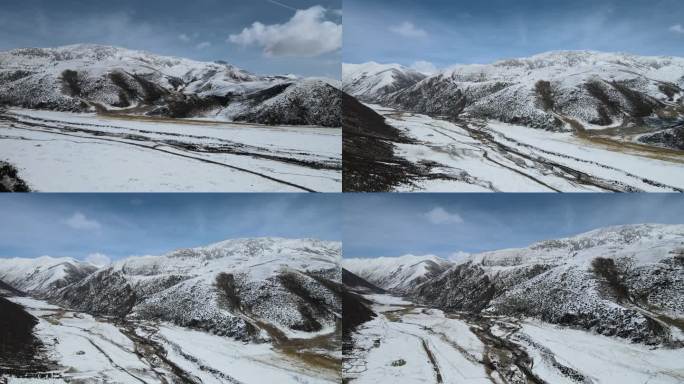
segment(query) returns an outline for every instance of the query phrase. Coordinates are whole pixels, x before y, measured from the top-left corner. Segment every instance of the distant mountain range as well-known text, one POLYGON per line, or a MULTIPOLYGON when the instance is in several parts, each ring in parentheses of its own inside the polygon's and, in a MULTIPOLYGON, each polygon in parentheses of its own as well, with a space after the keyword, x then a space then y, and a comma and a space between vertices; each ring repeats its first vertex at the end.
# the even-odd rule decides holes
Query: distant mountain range
POLYGON ((361 258, 351 258, 343 260, 343 267, 377 286, 388 291, 399 293, 406 293, 410 291, 419 284, 427 281, 438 276, 454 264, 453 263, 433 255, 420 256, 410 255, 395 257, 361 258))
POLYGON ((343 65, 343 90, 362 101, 381 105, 401 110, 451 118, 493 119, 509 123, 556 131, 570 131, 599 130, 608 135, 641 135, 636 139, 642 143, 671 148, 684 149, 684 58, 670 57, 648 57, 587 51, 554 51, 525 58, 505 60, 485 65, 460 65, 429 76, 399 65, 371 63, 343 65))
POLYGON ((30 108, 66 111, 93 111, 175 117, 209 117, 227 120, 269 124, 340 126, 341 104, 339 90, 334 86, 335 80, 299 78, 295 76, 258 76, 224 62, 201 62, 108 46, 82 44, 53 48, 25 48, 0 53, 0 104, 30 108))
MULTIPOLYGON (((448 311, 463 311, 484 314, 532 317, 551 323, 589 329, 601 334, 620 337, 643 343, 681 346, 684 312, 684 225, 641 224, 603 228, 568 238, 542 241, 521 249, 510 249, 474 254, 455 263, 432 256, 343 260, 343 266, 359 278, 396 294, 406 296, 420 303, 448 311)), ((364 286, 357 281, 354 286, 364 286)))

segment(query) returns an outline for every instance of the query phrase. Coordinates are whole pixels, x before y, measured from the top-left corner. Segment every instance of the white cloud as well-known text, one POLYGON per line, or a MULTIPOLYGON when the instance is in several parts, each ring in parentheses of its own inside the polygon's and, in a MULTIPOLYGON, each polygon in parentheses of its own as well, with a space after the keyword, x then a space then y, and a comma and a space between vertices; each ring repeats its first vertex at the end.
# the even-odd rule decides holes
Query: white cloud
POLYGON ((87 256, 85 260, 90 263, 99 267, 105 266, 109 264, 110 264, 111 260, 107 255, 100 253, 92 253, 88 255, 87 256))
POLYGON ((181 41, 185 42, 189 42, 191 39, 187 34, 183 33, 177 36, 181 41))
POLYGON ((311 57, 338 50, 342 44, 342 25, 325 19, 326 9, 318 5, 304 10, 298 10, 290 20, 283 24, 265 25, 259 22, 254 22, 251 27, 245 28, 238 34, 231 34, 227 41, 233 43, 245 46, 257 45, 263 48, 264 54, 268 57, 297 56, 302 57, 311 57))
POLYGON ((457 251, 448 256, 448 260, 454 262, 460 262, 464 260, 471 255, 470 254, 470 253, 462 251, 457 251))
POLYGON ((417 71, 427 75, 431 75, 437 72, 438 70, 436 66, 432 63, 427 61, 424 61, 420 60, 422 61, 417 61, 412 64, 411 68, 417 71))
POLYGON ((99 222, 95 220, 87 218, 85 215, 80 212, 75 212, 72 216, 64 220, 65 224, 74 229, 83 230, 96 230, 102 228, 99 222))
POLYGON ((427 32, 421 28, 417 28, 412 22, 405 21, 397 26, 390 27, 389 30, 402 36, 414 38, 415 37, 427 37, 427 32))
POLYGON ((451 213, 447 211, 441 207, 436 207, 431 210, 425 214, 426 218, 433 224, 456 224, 463 223, 463 219, 459 214, 455 213, 451 213))
POLYGON ((669 31, 676 33, 683 34, 684 34, 684 26, 681 25, 683 24, 676 24, 669 27, 669 31))
POLYGON ((207 41, 202 41, 204 42, 201 42, 194 47, 197 49, 204 49, 210 47, 212 45, 211 43, 207 41))

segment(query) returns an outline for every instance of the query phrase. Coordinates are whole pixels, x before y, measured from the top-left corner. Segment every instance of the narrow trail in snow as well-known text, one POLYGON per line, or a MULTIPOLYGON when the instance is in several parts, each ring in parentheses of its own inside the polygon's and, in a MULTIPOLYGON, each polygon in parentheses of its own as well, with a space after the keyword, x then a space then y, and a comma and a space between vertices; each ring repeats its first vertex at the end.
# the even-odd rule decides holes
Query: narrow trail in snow
MULTIPOLYGON (((466 122, 461 122, 460 127, 470 132, 471 136, 490 148, 502 153, 510 153, 546 167, 552 167, 561 171, 555 174, 571 182, 597 187, 604 190, 612 192, 639 192, 641 190, 631 185, 626 184, 620 181, 602 178, 573 168, 541 156, 534 157, 518 150, 495 139, 495 135, 492 131, 473 128, 466 122)), ((633 174, 622 169, 601 163, 550 151, 528 144, 522 143, 497 132, 496 135, 500 136, 518 145, 543 154, 565 158, 578 162, 590 164, 621 173, 630 178, 648 184, 673 192, 684 192, 682 189, 633 174)))
POLYGON ((136 353, 139 357, 149 361, 159 361, 170 370, 180 383, 187 384, 202 384, 200 380, 178 366, 167 357, 167 351, 160 345, 152 340, 152 336, 144 337, 137 334, 135 330, 135 326, 126 322, 117 325, 119 330, 131 340, 136 345, 136 353))
POLYGON ((138 381, 144 384, 150 384, 145 381, 139 377, 133 374, 121 366, 114 362, 114 360, 99 346, 91 339, 87 337, 83 336, 83 337, 109 361, 112 366, 121 371, 127 374, 138 381))
POLYGON ((489 156, 489 152, 485 149, 474 145, 462 142, 458 140, 452 136, 442 132, 441 130, 434 126, 430 129, 462 144, 472 147, 477 150, 482 152, 483 158, 492 163, 507 169, 529 179, 538 184, 551 190, 555 192, 562 192, 562 191, 548 184, 533 176, 514 168, 497 161, 493 159, 489 156))
POLYGON ((433 354, 429 347, 428 343, 427 343, 426 339, 421 339, 422 346, 432 366, 435 373, 436 379, 437 384, 443 383, 442 375, 441 374, 439 367, 433 354))

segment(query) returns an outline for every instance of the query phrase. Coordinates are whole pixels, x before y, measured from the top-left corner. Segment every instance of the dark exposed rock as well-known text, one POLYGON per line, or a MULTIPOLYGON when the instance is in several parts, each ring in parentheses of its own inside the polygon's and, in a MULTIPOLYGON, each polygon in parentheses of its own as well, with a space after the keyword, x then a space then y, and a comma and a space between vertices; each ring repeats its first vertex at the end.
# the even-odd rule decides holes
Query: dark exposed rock
POLYGON ((0 161, 0 192, 30 192, 30 189, 24 180, 21 179, 16 168, 13 165, 3 161, 0 161))

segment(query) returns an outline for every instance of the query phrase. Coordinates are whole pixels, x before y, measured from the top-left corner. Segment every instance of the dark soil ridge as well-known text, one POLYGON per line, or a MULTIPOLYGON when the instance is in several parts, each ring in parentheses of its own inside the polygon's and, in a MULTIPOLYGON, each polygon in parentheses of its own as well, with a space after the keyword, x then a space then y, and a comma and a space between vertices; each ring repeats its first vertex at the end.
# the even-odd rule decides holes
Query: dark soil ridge
POLYGON ((22 306, 0 296, 0 377, 7 375, 25 378, 51 378, 60 376, 57 364, 47 358, 44 344, 33 334, 33 329, 38 322, 37 318, 27 312, 22 306))

